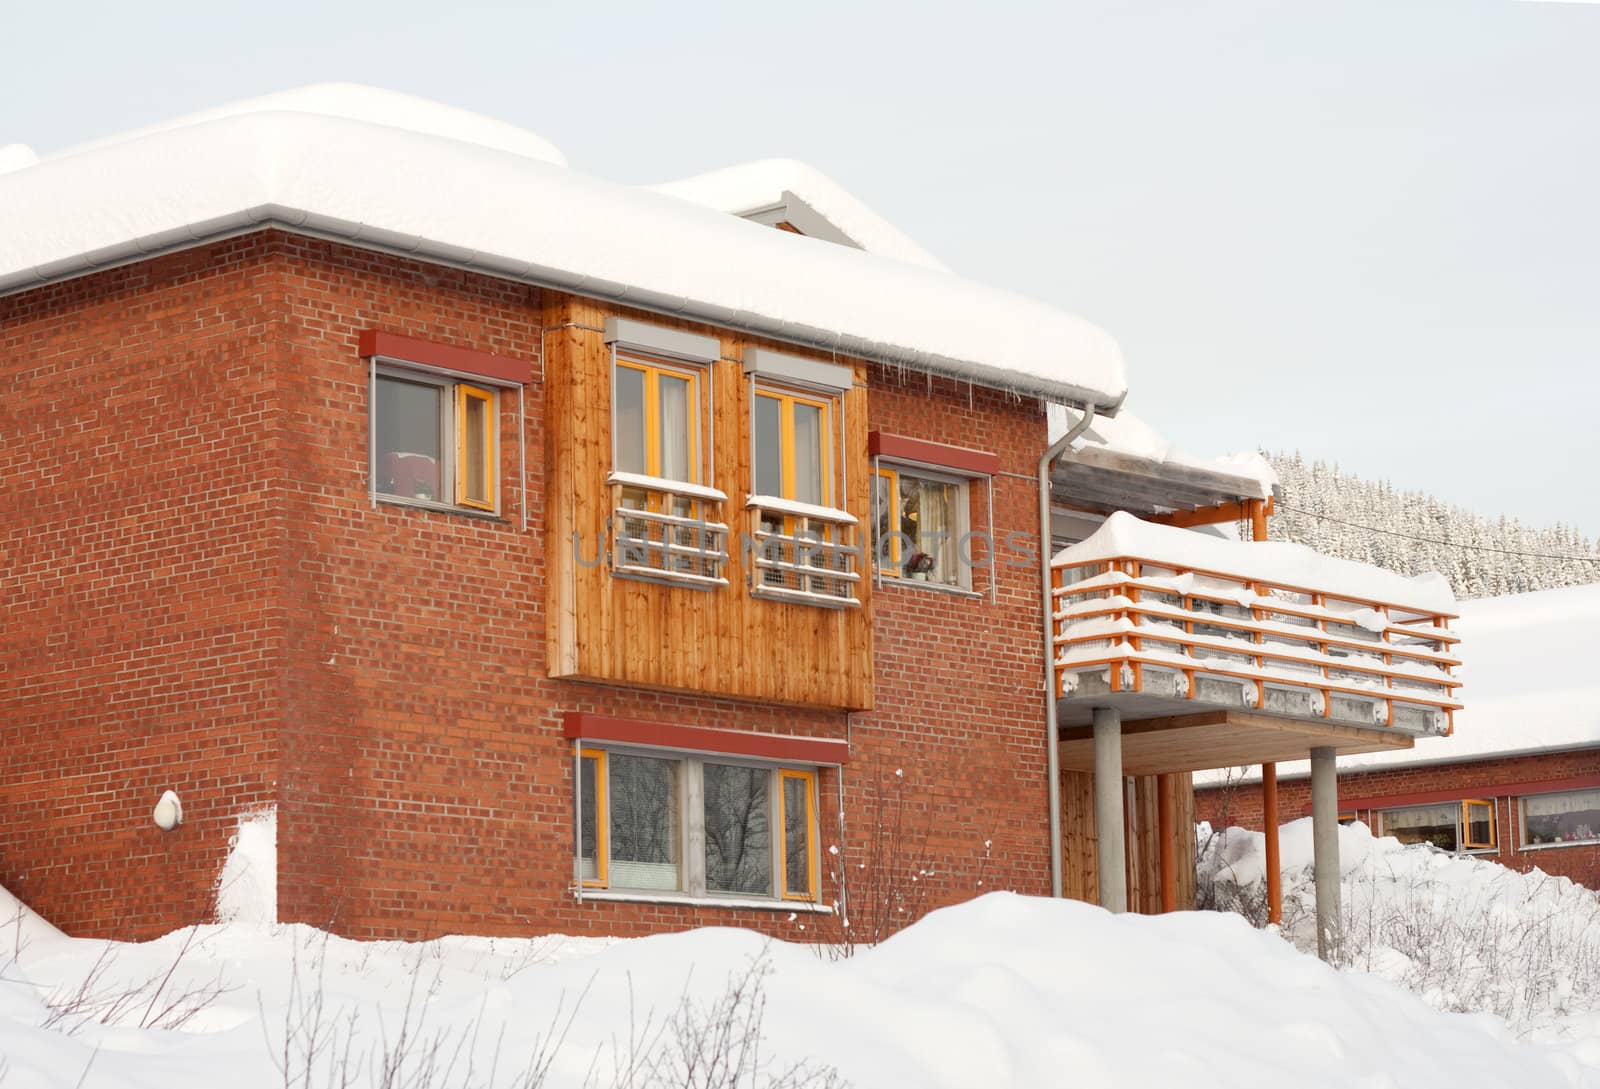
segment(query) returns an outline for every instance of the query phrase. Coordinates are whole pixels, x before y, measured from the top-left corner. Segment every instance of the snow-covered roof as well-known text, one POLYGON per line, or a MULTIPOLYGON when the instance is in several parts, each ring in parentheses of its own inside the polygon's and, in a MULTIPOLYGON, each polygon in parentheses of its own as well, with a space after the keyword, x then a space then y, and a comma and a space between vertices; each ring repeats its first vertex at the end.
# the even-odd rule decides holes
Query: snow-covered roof
POLYGON ((790 159, 764 159, 650 187, 663 193, 733 215, 747 217, 771 209, 793 215, 796 202, 822 218, 849 243, 868 252, 941 271, 949 271, 943 263, 822 172, 805 163, 790 159))
POLYGON ((1453 614, 1456 608, 1453 593, 1443 577, 1433 573, 1410 578, 1367 564, 1330 557, 1303 545, 1280 542, 1239 542, 1202 535, 1184 529, 1145 522, 1125 512, 1115 512, 1088 539, 1060 550, 1053 559, 1056 565, 1075 567, 1111 559, 1129 557, 1251 579, 1280 586, 1307 588, 1352 601, 1387 604, 1423 613, 1453 614))
MULTIPOLYGON (((1124 409, 1114 417, 1097 416, 1078 441, 1080 449, 1094 449, 1143 460, 1155 467, 1170 466, 1236 478, 1240 483, 1240 494, 1253 494, 1262 498, 1273 495, 1279 478, 1270 464, 1259 452, 1248 451, 1209 458, 1193 455, 1175 446, 1142 418, 1124 409)), ((1058 405, 1050 405, 1048 421, 1050 442, 1058 439, 1078 420, 1078 414, 1058 405)))
POLYGON ((52 155, 0 175, 0 293, 8 293, 269 224, 781 339, 1069 402, 1117 403, 1127 388, 1117 342, 1095 325, 1043 303, 900 260, 777 231, 664 194, 589 177, 560 165, 560 153, 530 133, 519 138, 497 122, 373 89, 328 85, 247 103, 52 155))
MULTIPOLYGON (((1579 747, 1600 747, 1600 676, 1593 667, 1594 634, 1600 630, 1600 584, 1460 602, 1452 627, 1461 637, 1462 710, 1455 713, 1455 733, 1447 738, 1420 738, 1412 749, 1340 757, 1340 770, 1413 766, 1579 747)), ((1309 775, 1307 762, 1279 764, 1280 777, 1309 775)), ((1196 786, 1215 785, 1223 780, 1226 771, 1195 773, 1196 786)), ((1251 767, 1245 778, 1259 778, 1259 769, 1251 767)))

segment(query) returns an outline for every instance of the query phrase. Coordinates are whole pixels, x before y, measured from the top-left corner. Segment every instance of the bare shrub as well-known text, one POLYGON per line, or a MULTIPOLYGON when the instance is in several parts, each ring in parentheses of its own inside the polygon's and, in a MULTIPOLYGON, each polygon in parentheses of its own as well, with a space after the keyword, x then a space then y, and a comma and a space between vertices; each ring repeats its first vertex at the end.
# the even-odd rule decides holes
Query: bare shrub
POLYGON ((235 989, 224 984, 220 970, 208 981, 175 988, 172 979, 192 947, 199 928, 189 927, 178 950, 164 971, 133 984, 108 982, 107 977, 117 958, 115 943, 106 943, 87 973, 75 986, 45 994, 44 1001, 48 1011, 40 1026, 57 1029, 72 1036, 86 1024, 133 1025, 140 1028, 179 1029, 222 996, 235 989))

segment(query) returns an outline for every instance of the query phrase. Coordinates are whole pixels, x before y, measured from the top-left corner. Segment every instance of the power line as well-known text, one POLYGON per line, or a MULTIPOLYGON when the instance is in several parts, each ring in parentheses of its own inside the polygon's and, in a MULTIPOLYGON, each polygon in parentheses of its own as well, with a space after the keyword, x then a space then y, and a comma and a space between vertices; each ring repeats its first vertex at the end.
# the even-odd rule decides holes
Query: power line
POLYGON ((1419 536, 1347 521, 1330 516, 1296 509, 1275 503, 1275 509, 1305 516, 1321 521, 1326 521, 1387 536, 1448 547, 1495 553, 1512 556, 1591 563, 1600 563, 1600 555, 1587 556, 1541 553, 1505 549, 1481 545, 1476 545, 1419 536))

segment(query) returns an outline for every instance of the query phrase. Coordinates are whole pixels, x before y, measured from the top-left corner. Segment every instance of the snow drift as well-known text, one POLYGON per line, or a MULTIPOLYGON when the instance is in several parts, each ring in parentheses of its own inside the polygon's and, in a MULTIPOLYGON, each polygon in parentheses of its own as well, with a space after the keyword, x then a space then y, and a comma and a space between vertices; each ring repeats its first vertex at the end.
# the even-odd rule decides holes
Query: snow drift
POLYGON ((1090 905, 996 894, 932 914, 883 944, 844 961, 738 929, 709 929, 628 941, 454 938, 419 944, 349 942, 301 926, 206 926, 146 944, 115 946, 97 988, 160 987, 166 996, 216 984, 210 1000, 178 1029, 137 1028, 145 1010, 168 1000, 130 1002, 110 1024, 79 1014, 41 1029, 52 1008, 72 998, 103 944, 62 938, 25 943, 11 961, 9 936, 0 932, 5 978, 23 984, 0 989, 0 1045, 15 1084, 66 1089, 93 1063, 87 1083, 167 1089, 335 1084, 340 1055, 361 1064, 358 1085, 391 1060, 441 1086, 505 1085, 535 1057, 545 1056, 544 1086, 687 1084, 677 1061, 717 1024, 732 1024, 731 1043, 760 1037, 759 1064, 769 1075, 705 1083, 747 1086, 852 1084, 859 1087, 1195 1086, 1347 1089, 1351 1086, 1600 1086, 1600 1057, 1569 1041, 1525 1043, 1496 1017, 1444 1014, 1381 978, 1334 970, 1232 915, 1114 916, 1090 905), (323 1046, 308 1062, 312 1026, 323 1046), (418 1042, 396 1060, 401 1038, 418 1042))

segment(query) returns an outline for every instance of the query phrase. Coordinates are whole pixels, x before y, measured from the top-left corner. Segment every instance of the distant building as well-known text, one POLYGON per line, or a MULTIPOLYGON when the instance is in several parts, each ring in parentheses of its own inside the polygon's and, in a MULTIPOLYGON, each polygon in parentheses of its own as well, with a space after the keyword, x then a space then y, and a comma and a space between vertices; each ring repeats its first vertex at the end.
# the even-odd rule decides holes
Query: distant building
MULTIPOLYGON (((1600 889, 1600 678, 1589 661, 1600 624, 1600 584, 1463 602, 1455 626, 1465 641, 1463 677, 1467 709, 1457 714, 1457 735, 1447 739, 1421 739, 1413 749, 1350 756, 1341 761, 1339 807, 1341 819, 1366 822, 1374 833, 1494 860, 1522 872, 1536 868, 1600 889)), ((1259 830, 1263 825, 1259 775, 1253 767, 1196 775, 1196 814, 1201 820, 1259 830)), ((1309 790, 1304 765, 1279 766, 1280 816, 1286 821, 1309 813, 1309 790)))

